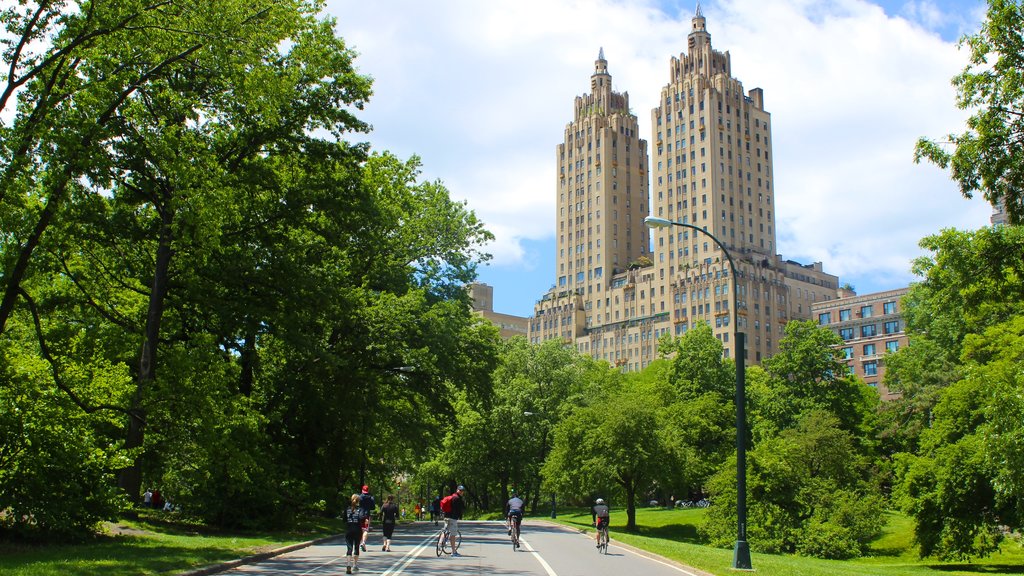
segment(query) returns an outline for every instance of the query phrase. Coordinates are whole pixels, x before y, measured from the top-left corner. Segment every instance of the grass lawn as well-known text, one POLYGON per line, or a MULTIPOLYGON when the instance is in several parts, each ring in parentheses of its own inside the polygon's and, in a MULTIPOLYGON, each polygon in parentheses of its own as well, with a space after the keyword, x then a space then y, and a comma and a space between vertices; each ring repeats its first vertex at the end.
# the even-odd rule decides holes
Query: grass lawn
POLYGON ((106 535, 82 544, 41 546, 0 544, 0 574, 7 576, 131 576, 181 573, 192 569, 256 554, 289 545, 344 531, 341 520, 321 519, 308 522, 293 532, 240 534, 212 532, 190 524, 167 522, 162 514, 143 515, 139 520, 122 521, 114 525, 116 534, 106 535))
MULTIPOLYGON (((897 514, 889 514, 886 532, 873 544, 871 556, 849 561, 820 560, 793 556, 752 553, 751 563, 757 574, 764 576, 896 576, 1024 574, 1024 549, 1018 541, 1007 541, 998 555, 968 563, 939 562, 932 559, 919 560, 912 539, 913 522, 910 518, 897 514)), ((697 534, 697 527, 702 521, 704 511, 700 509, 667 510, 658 508, 637 509, 638 533, 625 533, 625 509, 612 510, 611 538, 717 575, 734 575, 739 573, 731 568, 733 557, 733 549, 716 549, 701 544, 697 534)), ((559 515, 557 522, 592 531, 590 513, 568 511, 559 515)))

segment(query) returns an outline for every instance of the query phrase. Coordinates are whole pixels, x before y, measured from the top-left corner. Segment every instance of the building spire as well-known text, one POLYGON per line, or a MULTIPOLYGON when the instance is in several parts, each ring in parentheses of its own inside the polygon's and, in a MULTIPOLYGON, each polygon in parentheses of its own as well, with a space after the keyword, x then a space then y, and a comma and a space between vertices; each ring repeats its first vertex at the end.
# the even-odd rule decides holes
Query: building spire
POLYGON ((695 13, 695 17, 703 17, 701 7, 700 0, 697 0, 695 13))
POLYGON ((600 47, 599 49, 599 53, 598 60, 605 60, 604 52, 603 51, 603 47, 600 47))

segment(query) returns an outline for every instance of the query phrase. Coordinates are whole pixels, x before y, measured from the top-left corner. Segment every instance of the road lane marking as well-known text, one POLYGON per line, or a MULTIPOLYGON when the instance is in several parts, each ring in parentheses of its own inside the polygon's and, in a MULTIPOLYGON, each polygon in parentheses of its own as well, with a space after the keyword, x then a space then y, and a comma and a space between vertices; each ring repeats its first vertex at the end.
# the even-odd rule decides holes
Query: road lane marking
POLYGON ((520 536, 520 544, 525 546, 526 550, 531 553, 538 561, 547 573, 550 576, 557 576, 557 574, 543 558, 525 539, 520 536))
POLYGON ((436 543, 441 531, 425 538, 419 545, 397 561, 388 569, 381 573, 381 576, 397 576, 402 573, 407 566, 431 543, 436 543))

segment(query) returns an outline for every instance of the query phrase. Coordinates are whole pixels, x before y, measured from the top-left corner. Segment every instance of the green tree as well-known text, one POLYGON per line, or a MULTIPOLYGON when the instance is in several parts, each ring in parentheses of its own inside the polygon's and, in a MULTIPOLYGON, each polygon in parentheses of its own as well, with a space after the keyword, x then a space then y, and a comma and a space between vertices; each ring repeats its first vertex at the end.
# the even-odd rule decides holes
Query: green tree
POLYGON ((921 448, 917 455, 901 454, 897 458, 900 481, 895 494, 900 505, 918 520, 914 535, 921 547, 921 555, 963 560, 996 552, 1004 538, 1004 529, 1019 529, 1024 521, 1024 486, 1021 464, 1024 457, 1021 396, 1024 391, 1024 382, 1019 369, 1024 359, 1024 318, 1018 317, 1008 322, 991 327, 983 334, 966 336, 964 350, 965 377, 944 390, 934 412, 932 427, 922 433, 921 448))
MULTIPOLYGON (((866 551, 869 543, 881 533, 883 502, 868 480, 870 460, 862 454, 853 435, 842 428, 837 417, 822 409, 812 409, 801 414, 793 427, 761 442, 750 452, 748 460, 748 537, 754 550, 775 553, 796 553, 825 558, 848 558, 860 556, 866 551)), ((734 461, 728 466, 724 466, 710 483, 715 505, 709 508, 702 531, 714 545, 727 546, 735 539, 736 478, 734 461)))
POLYGON ((616 488, 625 504, 627 516, 627 530, 636 530, 636 504, 655 484, 669 466, 670 455, 662 426, 655 408, 647 399, 628 389, 588 406, 579 408, 555 427, 553 448, 543 470, 545 481, 561 493, 604 496, 611 502, 615 502, 604 491, 616 488))
POLYGON ((979 190, 993 206, 1003 203, 1011 223, 1024 223, 1024 134, 1024 10, 1019 0, 989 0, 986 20, 978 33, 964 37, 960 44, 970 48, 970 64, 952 81, 957 90, 957 104, 960 109, 975 111, 967 121, 967 129, 964 133, 947 135, 947 142, 938 142, 923 138, 916 143, 915 162, 926 159, 943 168, 950 168, 964 196, 969 198, 979 190), (942 145, 947 143, 953 146, 952 152, 942 145))
POLYGON ((786 429, 792 428, 805 413, 814 410, 824 410, 838 418, 842 429, 852 433, 859 442, 867 442, 873 425, 873 414, 878 402, 878 393, 850 375, 838 349, 842 341, 836 334, 809 321, 795 321, 787 323, 785 336, 780 340, 778 353, 762 363, 766 379, 752 379, 750 394, 752 429, 755 441, 771 437, 786 429))

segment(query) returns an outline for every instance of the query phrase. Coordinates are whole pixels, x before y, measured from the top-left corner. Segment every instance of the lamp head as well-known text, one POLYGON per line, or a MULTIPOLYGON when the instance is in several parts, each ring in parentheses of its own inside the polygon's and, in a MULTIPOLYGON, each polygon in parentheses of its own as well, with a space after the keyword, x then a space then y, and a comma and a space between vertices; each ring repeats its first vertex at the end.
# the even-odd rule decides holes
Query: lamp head
POLYGON ((651 216, 647 216, 644 220, 645 224, 649 227, 654 228, 664 228, 672 226, 673 223, 669 220, 662 218, 655 217, 651 216))

